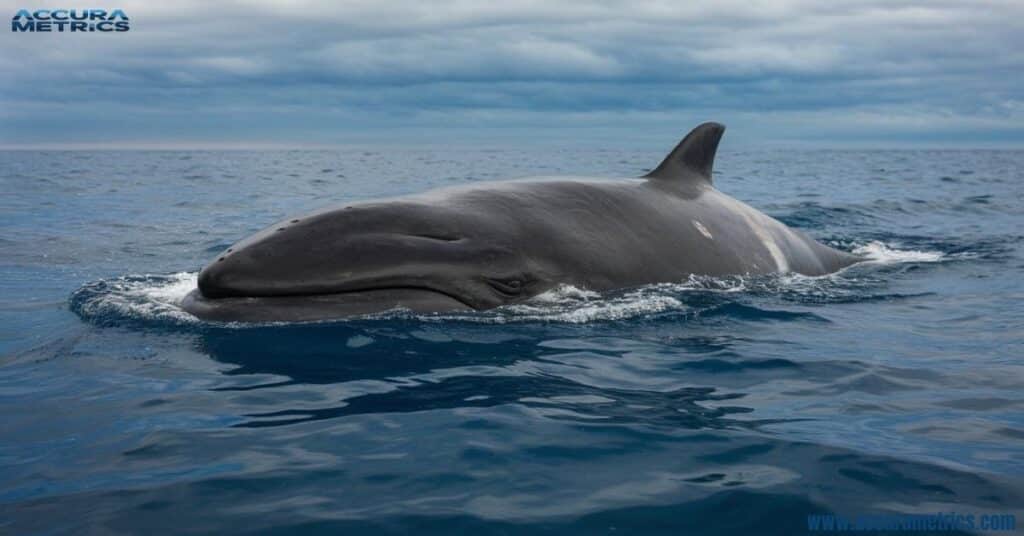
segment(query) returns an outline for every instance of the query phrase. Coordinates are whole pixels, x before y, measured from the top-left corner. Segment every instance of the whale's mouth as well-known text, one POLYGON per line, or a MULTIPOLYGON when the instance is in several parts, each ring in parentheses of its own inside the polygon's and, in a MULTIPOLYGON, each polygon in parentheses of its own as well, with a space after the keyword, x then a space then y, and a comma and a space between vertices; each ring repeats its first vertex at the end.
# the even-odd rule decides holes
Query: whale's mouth
POLYGON ((417 286, 386 286, 325 293, 302 293, 265 296, 235 296, 216 298, 206 297, 198 288, 188 294, 182 302, 182 309, 203 320, 226 322, 304 322, 341 319, 403 309, 421 313, 474 310, 472 306, 456 295, 433 288, 417 286))
POLYGON ((373 296, 380 297, 391 296, 395 297, 406 296, 419 296, 433 294, 446 297, 461 304, 467 308, 475 308, 466 300, 451 292, 431 286, 410 284, 398 284, 400 285, 358 286, 351 286, 323 291, 279 291, 267 294, 263 294, 258 292, 221 295, 215 294, 211 295, 201 284, 197 290, 205 299, 218 300, 234 298, 251 298, 268 299, 287 298, 298 299, 307 298, 312 299, 332 297, 342 301, 346 296, 359 298, 373 296))

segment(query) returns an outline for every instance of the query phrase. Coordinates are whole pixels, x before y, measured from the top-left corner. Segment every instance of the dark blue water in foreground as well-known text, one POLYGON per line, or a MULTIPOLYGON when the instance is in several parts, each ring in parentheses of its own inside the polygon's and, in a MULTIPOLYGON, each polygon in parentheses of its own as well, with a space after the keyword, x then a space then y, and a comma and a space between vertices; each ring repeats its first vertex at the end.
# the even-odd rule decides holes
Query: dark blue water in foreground
POLYGON ((887 151, 721 152, 715 177, 719 188, 828 243, 866 254, 874 261, 826 278, 699 279, 600 296, 564 288, 526 305, 484 313, 432 318, 390 313, 386 318, 314 325, 239 327, 199 323, 176 308, 203 262, 243 236, 290 214, 332 203, 506 177, 555 174, 633 175, 659 161, 661 147, 650 151, 441 149, 244 152, 0 152, 0 533, 171 530, 230 532, 309 530, 436 533, 802 533, 809 513, 1013 513, 1024 523, 1024 152, 887 151))

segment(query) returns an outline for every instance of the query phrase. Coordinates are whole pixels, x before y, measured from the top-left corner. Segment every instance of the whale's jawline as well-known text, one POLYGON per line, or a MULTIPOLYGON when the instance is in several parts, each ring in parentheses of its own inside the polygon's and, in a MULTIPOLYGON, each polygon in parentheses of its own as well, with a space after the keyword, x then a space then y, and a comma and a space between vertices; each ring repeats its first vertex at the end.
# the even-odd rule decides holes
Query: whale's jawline
POLYGON ((264 296, 238 296, 219 298, 207 298, 197 289, 186 295, 181 304, 183 310, 202 320, 220 322, 297 322, 331 320, 341 318, 362 316, 402 309, 417 312, 471 311, 476 309, 458 297, 433 288, 409 286, 395 286, 320 294, 307 294, 264 296))

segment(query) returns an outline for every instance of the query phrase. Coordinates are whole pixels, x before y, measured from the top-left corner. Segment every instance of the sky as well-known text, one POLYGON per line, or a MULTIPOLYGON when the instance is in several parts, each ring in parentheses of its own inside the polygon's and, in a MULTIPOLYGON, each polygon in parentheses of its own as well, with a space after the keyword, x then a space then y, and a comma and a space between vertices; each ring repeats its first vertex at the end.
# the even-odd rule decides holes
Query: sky
POLYGON ((422 0, 304 1, 237 0, 228 2, 108 0, 86 4, 0 0, 10 18, 20 9, 120 8, 130 17, 131 30, 123 33, 0 33, 0 147, 315 147, 348 144, 461 144, 550 143, 637 146, 675 140, 699 122, 713 120, 727 124, 731 142, 740 146, 915 147, 1024 147, 1024 1, 775 0, 763 1, 607 1, 603 2, 422 0))

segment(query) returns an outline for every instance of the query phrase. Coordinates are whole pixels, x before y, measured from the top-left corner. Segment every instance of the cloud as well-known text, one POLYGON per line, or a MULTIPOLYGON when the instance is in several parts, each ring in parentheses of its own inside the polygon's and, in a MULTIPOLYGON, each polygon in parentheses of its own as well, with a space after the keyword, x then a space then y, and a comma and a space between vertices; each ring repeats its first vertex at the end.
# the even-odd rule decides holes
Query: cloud
MULTIPOLYGON (((252 58, 240 56, 211 56, 209 57, 199 57, 194 60, 194 64, 202 68, 203 67, 231 75, 250 76, 265 74, 270 71, 270 66, 265 62, 257 58, 252 58)), ((194 77, 192 81, 198 81, 194 77)))
POLYGON ((132 31, 121 34, 3 34, 0 53, 0 144, 126 140, 331 143, 432 131, 455 140, 501 138, 534 130, 542 136, 603 139, 617 131, 635 141, 676 134, 694 120, 712 118, 744 126, 751 140, 829 141, 1021 142, 1024 138, 1024 92, 1017 80, 1024 66, 1023 4, 1016 2, 785 1, 692 3, 665 1, 554 2, 549 0, 489 3, 454 0, 434 2, 323 1, 151 2, 131 1, 117 3, 132 18, 132 31))

